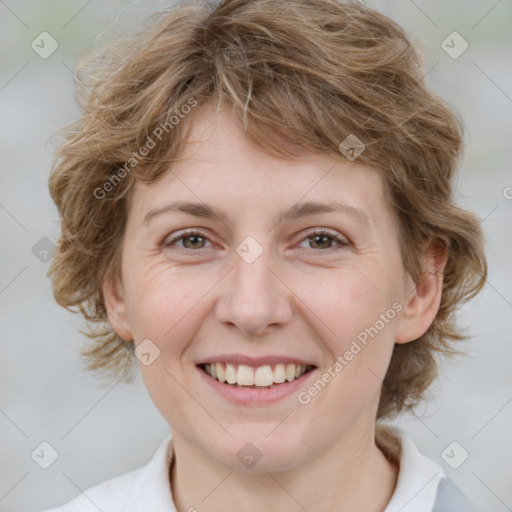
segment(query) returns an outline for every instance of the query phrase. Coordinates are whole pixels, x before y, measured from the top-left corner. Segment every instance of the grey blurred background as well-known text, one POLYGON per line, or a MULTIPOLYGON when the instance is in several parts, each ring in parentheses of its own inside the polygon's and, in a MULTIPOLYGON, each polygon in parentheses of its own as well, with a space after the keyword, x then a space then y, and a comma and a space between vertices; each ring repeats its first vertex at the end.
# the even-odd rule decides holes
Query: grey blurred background
MULTIPOLYGON (((51 134, 78 115, 71 72, 79 58, 124 28, 136 27, 151 11, 172 5, 163 1, 93 0, 0 0, 0 226, 1 232, 0 277, 0 511, 33 512, 61 504, 95 484, 145 464, 170 428, 153 405, 140 378, 133 385, 105 384, 83 370, 77 351, 85 339, 78 331, 84 327, 81 319, 55 305, 46 273, 48 267, 46 251, 59 234, 57 212, 49 196, 47 184, 52 158, 51 134), (43 441, 49 443, 58 453, 58 459, 46 470, 35 462, 43 441), (50 56, 52 40, 39 34, 47 32, 59 45, 50 56), (30 45, 39 41, 38 54, 30 45)), ((461 204, 480 215, 487 238, 486 248, 490 266, 489 281, 480 296, 461 311, 459 319, 473 337, 464 344, 469 355, 443 366, 443 376, 435 388, 432 400, 415 413, 395 422, 407 429, 425 454, 437 461, 480 510, 502 512, 512 509, 512 338, 512 252, 512 2, 508 0, 411 0, 365 2, 401 23, 423 51, 428 82, 465 121, 467 149, 458 180, 457 193, 461 204), (458 56, 467 41, 468 48, 458 56)))

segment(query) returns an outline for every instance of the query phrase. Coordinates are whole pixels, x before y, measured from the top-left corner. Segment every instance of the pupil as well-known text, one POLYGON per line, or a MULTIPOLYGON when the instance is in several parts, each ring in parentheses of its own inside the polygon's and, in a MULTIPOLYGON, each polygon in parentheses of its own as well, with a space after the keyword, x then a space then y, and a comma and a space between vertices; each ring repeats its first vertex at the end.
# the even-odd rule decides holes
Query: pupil
POLYGON ((193 246, 197 246, 198 239, 200 244, 200 239, 203 237, 200 237, 192 235, 185 238, 191 242, 192 247, 193 246))
MULTIPOLYGON (((315 239, 315 244, 319 240, 322 240, 323 238, 324 242, 329 239, 329 237, 324 235, 317 235, 313 238, 315 239)), ((320 241, 320 245, 321 244, 323 243, 320 241)))

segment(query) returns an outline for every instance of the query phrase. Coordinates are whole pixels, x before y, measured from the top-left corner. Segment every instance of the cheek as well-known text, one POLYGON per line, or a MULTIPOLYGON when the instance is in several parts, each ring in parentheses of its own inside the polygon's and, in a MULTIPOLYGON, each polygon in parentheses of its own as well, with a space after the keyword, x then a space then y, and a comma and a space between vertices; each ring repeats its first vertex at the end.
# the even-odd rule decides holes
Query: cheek
POLYGON ((186 340, 193 339, 194 333, 200 326, 199 322, 194 321, 201 302, 208 291, 214 287, 219 278, 216 272, 206 272, 198 266, 196 269, 172 266, 166 261, 149 264, 145 266, 141 265, 138 270, 135 265, 129 278, 130 288, 128 292, 127 311, 136 341, 148 338, 155 342, 163 352, 175 354, 183 351, 186 340))
POLYGON ((298 285, 294 288, 301 300, 314 314, 317 318, 317 323, 323 324, 322 331, 330 341, 329 345, 332 351, 344 351, 347 345, 361 333, 364 329, 373 325, 379 320, 381 314, 385 314, 391 307, 397 296, 398 291, 387 273, 377 266, 368 265, 348 268, 327 270, 324 276, 301 276, 296 279, 298 285))
POLYGON ((316 323, 323 334, 323 339, 327 353, 327 380, 334 376, 327 386, 329 391, 320 393, 319 402, 325 401, 325 405, 340 422, 344 419, 340 416, 355 414, 373 401, 378 394, 388 366, 394 344, 394 323, 397 316, 396 308, 398 291, 390 272, 384 272, 380 266, 376 264, 346 268, 331 272, 328 279, 301 278, 303 285, 301 294, 308 299, 304 301, 317 317, 316 323))
POLYGON ((165 261, 137 268, 133 266, 129 279, 128 302, 128 314, 136 343, 149 338, 160 350, 159 356, 149 365, 139 364, 139 371, 153 402, 169 423, 173 420, 173 425, 183 423, 183 429, 193 421, 192 415, 199 414, 190 403, 190 397, 180 383, 186 383, 188 376, 183 370, 184 355, 191 340, 195 339, 196 334, 202 323, 196 320, 201 313, 201 300, 218 279, 211 278, 203 271, 195 274, 191 269, 173 268, 165 261))
POLYGON ((310 387, 303 389, 299 400, 301 404, 306 403, 305 414, 309 407, 328 412, 322 428, 329 429, 334 437, 339 429, 348 428, 355 418, 367 412, 372 414, 380 393, 383 378, 388 366, 394 344, 393 323, 396 313, 392 306, 394 291, 392 287, 385 284, 382 279, 376 282, 376 275, 370 271, 354 270, 350 272, 345 271, 335 273, 327 280, 312 280, 307 287, 310 291, 308 300, 304 302, 315 312, 317 329, 323 333, 323 342, 327 354, 326 365, 318 375, 318 379, 328 383, 312 382, 310 387), (382 313, 387 321, 380 320, 382 313))

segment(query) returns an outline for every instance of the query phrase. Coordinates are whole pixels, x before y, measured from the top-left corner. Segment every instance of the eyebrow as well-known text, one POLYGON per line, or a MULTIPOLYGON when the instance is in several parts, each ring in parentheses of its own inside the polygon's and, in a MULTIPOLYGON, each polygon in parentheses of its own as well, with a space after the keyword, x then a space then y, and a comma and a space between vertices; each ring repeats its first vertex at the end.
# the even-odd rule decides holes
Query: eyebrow
MULTIPOLYGON (((309 215, 323 213, 340 212, 353 217, 370 227, 370 222, 366 213, 362 210, 346 203, 334 202, 323 203, 319 202, 305 202, 303 203, 298 203, 281 213, 280 220, 292 220, 309 215)), ((228 225, 228 217, 224 211, 205 203, 198 203, 183 201, 176 201, 163 206, 149 211, 145 216, 142 224, 147 224, 152 218, 163 213, 172 212, 180 212, 202 218, 217 220, 228 225)))

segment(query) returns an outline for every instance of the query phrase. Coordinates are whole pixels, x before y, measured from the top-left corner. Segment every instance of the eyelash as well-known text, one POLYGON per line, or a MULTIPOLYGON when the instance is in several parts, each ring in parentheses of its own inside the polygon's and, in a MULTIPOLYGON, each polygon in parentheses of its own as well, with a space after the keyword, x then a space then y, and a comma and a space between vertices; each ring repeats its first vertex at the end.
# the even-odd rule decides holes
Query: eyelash
MULTIPOLYGON (((313 251, 322 252, 330 250, 338 250, 349 245, 349 242, 345 239, 324 229, 317 229, 308 231, 305 237, 301 241, 318 236, 325 236, 331 238, 339 245, 325 249, 312 249, 313 251)), ((191 236, 199 236, 209 241, 208 237, 200 231, 186 230, 168 240, 166 239, 163 244, 164 247, 170 247, 177 242, 191 236)), ((199 251, 207 248, 189 249, 181 247, 178 249, 185 251, 199 251)))

